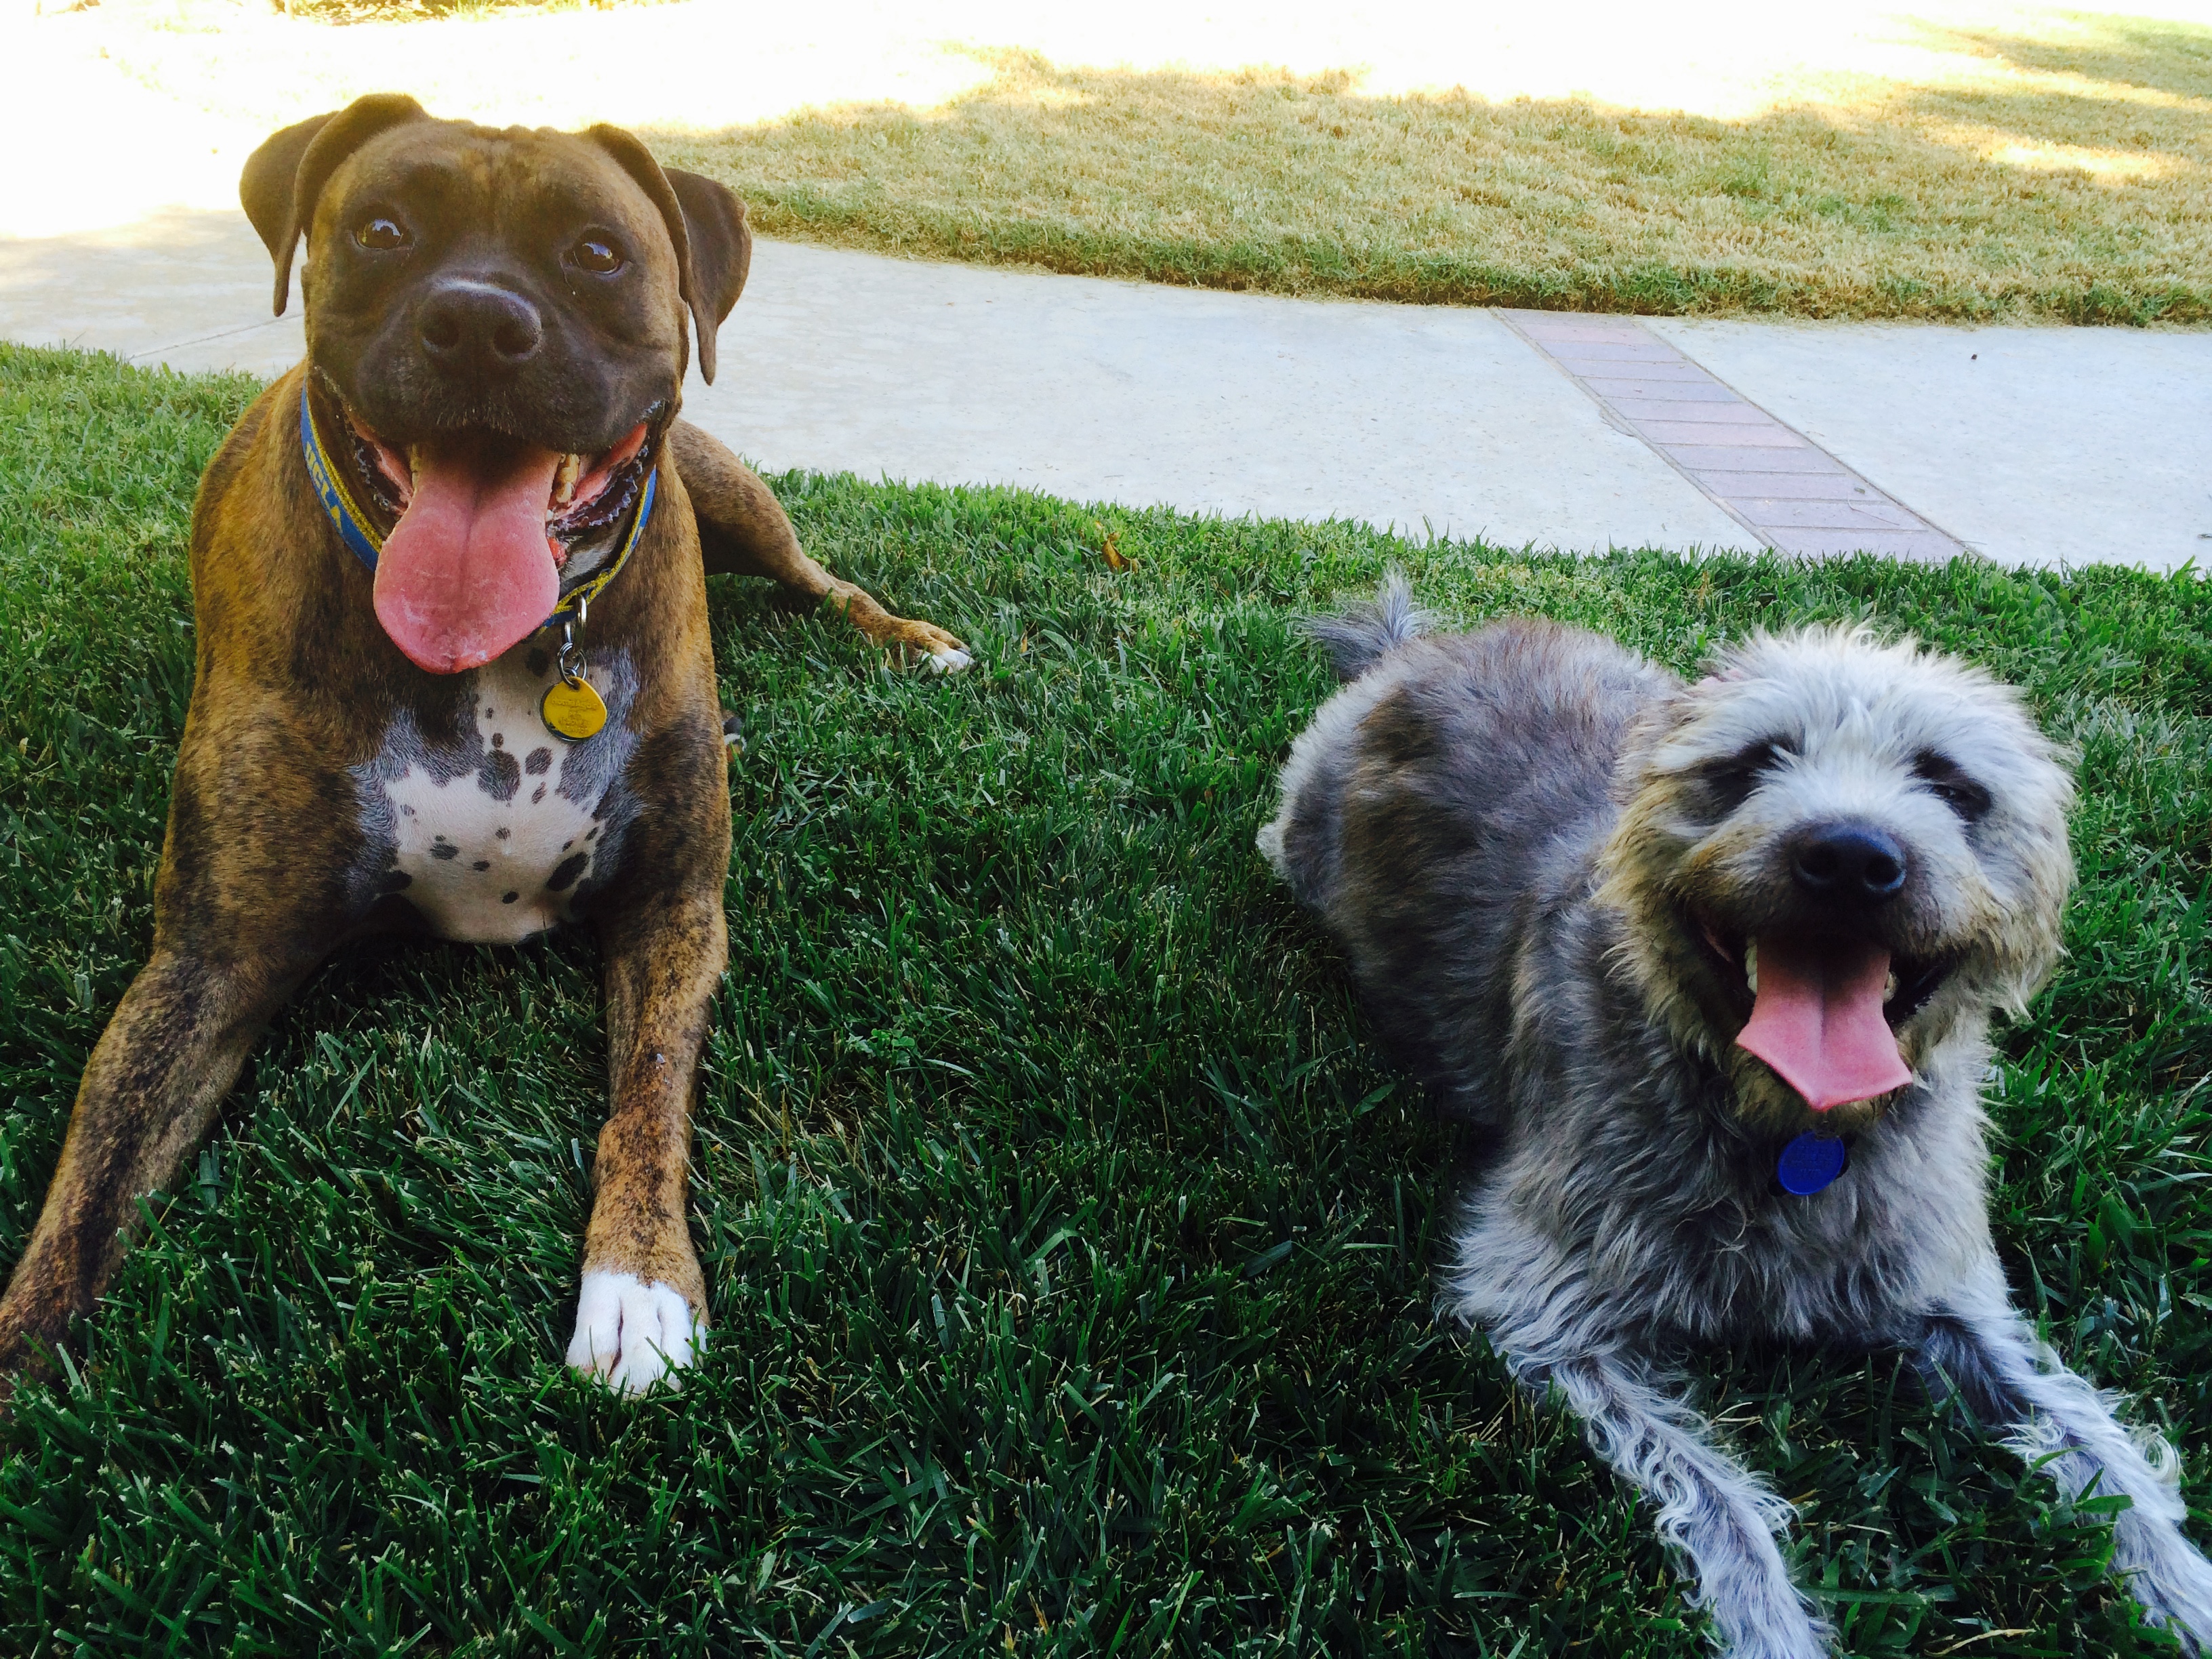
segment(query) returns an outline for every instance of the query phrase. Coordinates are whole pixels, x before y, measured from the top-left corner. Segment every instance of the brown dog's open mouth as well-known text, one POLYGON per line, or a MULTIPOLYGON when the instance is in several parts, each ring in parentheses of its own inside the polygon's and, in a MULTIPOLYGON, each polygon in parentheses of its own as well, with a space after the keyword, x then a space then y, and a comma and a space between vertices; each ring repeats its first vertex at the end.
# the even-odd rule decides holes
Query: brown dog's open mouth
POLYGON ((1862 939, 1790 932, 1731 937, 1709 921, 1700 921, 1699 933, 1723 981, 1750 1008, 1736 1043, 1766 1063, 1816 1111, 1887 1095, 1911 1081, 1895 1032, 1924 1005, 1950 971, 1949 963, 1896 956, 1880 943, 1862 939))
POLYGON ((539 628, 560 602, 560 574, 572 548, 624 518, 636 502, 648 464, 650 423, 643 421, 597 457, 556 452, 488 431, 461 431, 399 448, 379 437, 348 412, 357 453, 381 501, 397 517, 376 562, 375 609, 386 632, 410 659, 431 672, 455 673, 488 663, 539 628))

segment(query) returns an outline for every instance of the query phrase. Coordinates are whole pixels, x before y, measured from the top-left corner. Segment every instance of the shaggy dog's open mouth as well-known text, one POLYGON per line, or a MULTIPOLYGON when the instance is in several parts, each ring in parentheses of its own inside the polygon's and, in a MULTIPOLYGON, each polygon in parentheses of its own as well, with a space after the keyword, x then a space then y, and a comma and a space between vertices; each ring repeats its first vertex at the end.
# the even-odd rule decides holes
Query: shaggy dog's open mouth
POLYGON ((1911 1080, 1895 1034, 1931 997, 1954 965, 1947 960, 1896 956, 1878 941, 1838 934, 1790 930, 1753 934, 1733 933, 1701 916, 1696 928, 1719 979, 1746 1016, 1736 1043, 1766 1063, 1816 1111, 1887 1095, 1911 1080))
POLYGON ((655 448, 652 422, 645 419, 598 455, 552 451, 486 428, 465 428, 402 447, 386 441, 349 410, 345 411, 356 470, 378 506, 395 520, 378 558, 374 609, 388 635, 413 662, 434 673, 457 673, 489 662, 543 625, 559 603, 562 574, 579 549, 606 538, 636 507, 655 448))

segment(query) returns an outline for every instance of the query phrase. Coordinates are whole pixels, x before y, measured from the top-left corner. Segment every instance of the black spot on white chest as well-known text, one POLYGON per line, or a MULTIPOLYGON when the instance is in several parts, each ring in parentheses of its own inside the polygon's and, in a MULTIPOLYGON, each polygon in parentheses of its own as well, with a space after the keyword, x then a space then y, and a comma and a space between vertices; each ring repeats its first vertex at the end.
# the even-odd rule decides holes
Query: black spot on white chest
POLYGON ((623 718, 635 686, 625 660, 617 657, 591 665, 590 676, 611 708, 607 726, 592 738, 573 743, 550 732, 538 713, 554 677, 545 653, 525 647, 471 675, 472 698, 448 742, 426 743, 410 716, 395 718, 376 758, 356 771, 372 892, 402 894, 440 936, 471 942, 514 943, 568 920, 578 891, 611 867, 620 835, 621 773, 634 744, 623 718))

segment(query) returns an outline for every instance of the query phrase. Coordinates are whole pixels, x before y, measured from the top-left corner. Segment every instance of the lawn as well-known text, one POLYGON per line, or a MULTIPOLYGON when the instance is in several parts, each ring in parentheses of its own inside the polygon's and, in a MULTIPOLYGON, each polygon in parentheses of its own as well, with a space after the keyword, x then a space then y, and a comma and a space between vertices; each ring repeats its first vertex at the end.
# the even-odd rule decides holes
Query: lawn
MULTIPOLYGON (((515 951, 395 945, 346 952, 268 1035, 216 1135, 93 1321, 76 1369, 0 1424, 0 1649, 12 1653, 1426 1653, 1694 1659, 1705 1640, 1638 1509, 1556 1413, 1517 1398, 1481 1342, 1430 1316, 1453 1144, 1369 1049, 1338 957, 1275 889, 1250 845, 1287 742, 1328 688, 1291 619, 1401 564, 1448 614, 1534 611, 1601 628, 1683 667, 1713 638, 1802 619, 1863 617, 1958 648, 2016 682, 2082 758, 2069 959, 2026 1023, 2006 1030, 1994 1085, 1999 1236, 2012 1281, 2071 1358, 2177 1434, 2198 1503, 2212 1495, 2212 1304, 2205 1297, 2212 1011, 2203 938, 2212 863, 2212 599, 2199 580, 1620 554, 1586 561, 1320 526, 1092 509, 1012 491, 902 488, 799 473, 775 480, 808 544, 835 568, 979 646, 978 668, 952 681, 890 672, 836 618, 781 609, 763 584, 719 580, 711 591, 724 690, 750 738, 732 770, 732 964, 703 1073, 693 1214, 717 1328, 685 1392, 625 1405, 562 1370, 604 1075, 594 948, 576 937, 515 951)), ((252 385, 0 346, 0 1258, 21 1249, 85 1056, 148 944, 149 889, 192 657, 184 550, 193 481, 252 385)), ((1698 1385, 1747 1455, 1804 1507, 1800 1556, 1858 1654, 2127 1656, 2173 1651, 2099 1575, 2108 1534, 1965 1424, 1919 1401, 1893 1358, 1757 1354, 1702 1361, 1698 1385)))
MULTIPOLYGON (((995 78, 933 110, 881 102, 821 109, 711 136, 667 131, 653 140, 663 160, 721 177, 750 199, 759 229, 898 252, 1206 286, 1390 301, 1673 314, 1765 313, 1808 317, 2203 323, 2212 321, 2212 28, 2188 23, 2071 16, 2049 28, 1928 30, 1929 50, 1973 67, 1926 78, 1807 77, 1800 95, 1735 119, 1583 97, 1492 99, 1461 93, 1370 95, 1357 74, 1070 68, 1016 51, 995 54, 995 78)), ((1701 24, 1725 53, 1728 25, 1701 24)))

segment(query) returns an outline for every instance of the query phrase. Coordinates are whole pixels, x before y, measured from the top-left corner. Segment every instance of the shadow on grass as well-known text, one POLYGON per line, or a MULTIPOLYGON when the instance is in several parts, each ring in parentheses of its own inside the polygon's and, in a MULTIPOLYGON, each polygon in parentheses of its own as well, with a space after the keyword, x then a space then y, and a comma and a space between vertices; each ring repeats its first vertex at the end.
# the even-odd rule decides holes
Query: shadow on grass
POLYGON ((2000 31, 1926 27, 1927 37, 1958 42, 2026 70, 2052 75, 2069 75, 2113 86, 2153 90, 2186 99, 2212 99, 2212 27, 2191 22, 2142 18, 2069 15, 2066 39, 2056 40, 2000 31))

